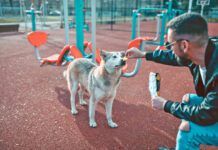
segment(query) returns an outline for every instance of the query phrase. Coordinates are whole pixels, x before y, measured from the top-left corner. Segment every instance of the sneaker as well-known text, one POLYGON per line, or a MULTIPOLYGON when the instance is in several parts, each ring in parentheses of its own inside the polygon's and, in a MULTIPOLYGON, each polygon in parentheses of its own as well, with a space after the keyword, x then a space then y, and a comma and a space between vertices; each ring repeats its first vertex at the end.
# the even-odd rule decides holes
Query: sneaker
POLYGON ((158 150, 175 150, 175 148, 169 148, 164 146, 160 146, 159 148, 158 146, 158 150))

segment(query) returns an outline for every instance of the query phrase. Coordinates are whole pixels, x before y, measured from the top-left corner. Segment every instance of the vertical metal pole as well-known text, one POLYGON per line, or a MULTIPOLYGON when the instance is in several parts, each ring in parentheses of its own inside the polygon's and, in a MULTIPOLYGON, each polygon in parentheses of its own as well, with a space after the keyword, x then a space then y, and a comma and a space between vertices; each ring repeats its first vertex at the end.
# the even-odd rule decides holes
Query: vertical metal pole
POLYGON ((114 1, 112 0, 111 3, 111 30, 113 30, 113 19, 114 13, 113 15, 114 8, 113 10, 114 1))
POLYGON ((23 15, 23 9, 22 4, 22 0, 19 0, 20 8, 20 17, 22 21, 23 15))
POLYGON ((135 39, 136 37, 136 33, 137 19, 137 10, 133 10, 132 19, 132 32, 131 39, 135 39))
POLYGON ((75 14, 76 22, 76 43, 77 47, 80 51, 84 57, 86 55, 84 51, 84 44, 83 46, 84 40, 84 35, 83 31, 84 21, 83 12, 84 4, 83 0, 75 0, 75 9, 76 13, 75 11, 76 16, 75 14))
POLYGON ((157 20, 156 33, 157 40, 161 41, 160 40, 161 32, 161 28, 162 26, 161 25, 162 21, 161 23, 162 19, 162 14, 159 14, 156 16, 157 20))
POLYGON ((100 18, 101 16, 100 21, 101 25, 103 22, 103 8, 104 4, 103 6, 104 1, 102 0, 101 0, 100 5, 100 18))
POLYGON ((91 3, 91 20, 92 24, 91 22, 92 27, 92 31, 91 35, 92 39, 92 51, 93 55, 92 60, 93 62, 97 62, 95 61, 96 55, 96 0, 92 0, 91 3))
POLYGON ((46 2, 45 1, 47 0, 43 0, 42 3, 43 7, 42 11, 43 15, 43 26, 47 25, 46 24, 46 10, 47 12, 46 7, 46 2))
POLYGON ((32 22, 32 31, 36 31, 36 21, 35 12, 34 8, 31 8, 32 22))
POLYGON ((0 1, 0 16, 3 16, 2 9, 2 5, 0 1))
POLYGON ((64 18, 65 32, 65 44, 68 45, 69 43, 69 30, 68 15, 68 0, 63 0, 64 10, 64 18))
POLYGON ((164 0, 161 0, 161 7, 162 9, 164 5, 162 4, 164 4, 164 0))
POLYGON ((124 10, 123 8, 124 12, 124 22, 126 22, 126 18, 127 14, 126 12, 127 8, 127 2, 125 2, 124 5, 124 10))
POLYGON ((135 5, 135 9, 138 9, 138 0, 136 0, 135 5))
POLYGON ((138 24, 137 29, 137 37, 140 37, 140 31, 141 33, 140 26, 141 18, 141 14, 139 13, 137 14, 138 18, 138 22, 137 26, 138 24))
POLYGON ((193 0, 189 0, 189 2, 188 13, 191 13, 193 0))
POLYGON ((172 0, 169 0, 168 5, 168 19, 171 20, 173 16, 172 15, 172 0))
POLYGON ((203 16, 204 6, 206 5, 201 5, 201 14, 200 12, 201 16, 203 16))
POLYGON ((164 37, 166 29, 166 19, 167 21, 166 14, 164 13, 162 13, 160 17, 162 17, 161 29, 160 33, 161 31, 160 38, 160 44, 161 46, 164 45, 164 37))

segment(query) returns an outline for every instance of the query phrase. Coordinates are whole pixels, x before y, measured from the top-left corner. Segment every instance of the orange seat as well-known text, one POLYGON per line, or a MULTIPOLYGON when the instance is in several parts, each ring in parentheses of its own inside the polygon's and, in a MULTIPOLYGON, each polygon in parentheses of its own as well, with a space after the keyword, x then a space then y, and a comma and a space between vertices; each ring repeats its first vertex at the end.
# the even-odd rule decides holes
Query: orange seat
POLYGON ((72 45, 70 48, 70 55, 74 57, 75 59, 78 58, 82 58, 83 56, 81 52, 79 51, 75 45, 72 45))
MULTIPOLYGON (((62 64, 64 57, 64 55, 68 54, 69 50, 70 52, 70 47, 71 46, 68 45, 64 46, 62 50, 61 50, 59 54, 55 54, 50 56, 46 58, 42 58, 42 61, 40 65, 41 66, 45 64, 57 64, 55 65, 60 66, 62 64)), ((48 34, 44 32, 40 31, 33 31, 35 32, 30 32, 27 36, 27 38, 31 45, 32 45, 37 48, 42 45, 47 43, 48 34)))
POLYGON ((28 40, 33 46, 38 47, 46 43, 47 41, 48 34, 44 32, 40 31, 34 31, 36 32, 32 32, 28 33, 27 38, 28 40))
POLYGON ((61 50, 60 54, 55 54, 50 56, 46 58, 42 58, 42 61, 40 66, 44 65, 45 64, 57 64, 55 65, 60 66, 62 64, 64 57, 64 56, 68 54, 70 50, 70 46, 68 45, 64 46, 65 47, 61 50))
POLYGON ((153 37, 146 36, 141 38, 145 41, 153 41, 157 39, 154 37, 153 37))
POLYGON ((65 45, 63 49, 62 49, 56 62, 57 66, 60 66, 63 61, 65 55, 69 55, 68 54, 70 51, 70 45, 66 45, 66 47, 65 45))
POLYGON ((128 49, 132 48, 133 47, 138 48, 139 50, 141 43, 142 45, 142 41, 153 41, 156 39, 152 37, 148 37, 146 36, 144 37, 139 37, 133 40, 128 43, 128 49))
POLYGON ((55 54, 53 55, 52 55, 46 58, 42 58, 42 62, 41 62, 40 66, 42 66, 46 64, 55 64, 56 63, 59 56, 59 54, 55 54))
MULTIPOLYGON (((96 52, 96 56, 95 54, 96 58, 97 59, 95 59, 98 64, 101 62, 101 61, 100 48, 99 50, 97 47, 96 52)), ((92 51, 92 43, 90 41, 88 44, 88 48, 92 51)))
POLYGON ((140 46, 143 40, 140 36, 139 38, 137 38, 133 40, 131 40, 128 44, 128 49, 135 47, 136 48, 140 48, 140 46))

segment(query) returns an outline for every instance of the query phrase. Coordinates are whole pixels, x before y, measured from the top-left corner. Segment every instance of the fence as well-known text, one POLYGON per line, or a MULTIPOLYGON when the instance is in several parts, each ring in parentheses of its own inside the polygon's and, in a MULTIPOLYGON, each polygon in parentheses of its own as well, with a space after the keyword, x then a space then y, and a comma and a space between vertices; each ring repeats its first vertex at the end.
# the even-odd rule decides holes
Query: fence
MULTIPOLYGON (((132 12, 133 9, 140 8, 149 7, 149 8, 153 7, 157 8, 164 7, 168 7, 165 5, 160 5, 160 3, 157 3, 157 5, 155 5, 149 1, 148 0, 134 1, 133 0, 131 4, 128 0, 123 1, 123 3, 119 3, 122 1, 116 0, 99 0, 96 7, 97 23, 102 23, 100 24, 106 23, 113 24, 117 23, 124 22, 131 20, 132 12)), ((23 8, 17 7, 4 7, 0 2, 0 18, 12 18, 10 17, 16 18, 23 17, 24 13, 24 10, 20 10, 23 8)), ((205 7, 204 12, 204 16, 210 21, 214 22, 218 22, 218 8, 213 8, 212 5, 209 9, 209 7, 205 7)), ((57 20, 60 20, 60 14, 61 10, 60 6, 58 6, 54 7, 56 8, 50 7, 54 5, 50 5, 46 6, 48 7, 46 14, 54 16, 56 16, 57 20)), ((91 10, 90 1, 86 1, 84 8, 85 20, 86 22, 90 21, 91 15, 91 10)), ((158 13, 162 13, 159 11, 148 11, 145 16, 148 20, 148 18, 154 18, 158 13)), ((69 3, 69 11, 70 19, 74 20, 74 8, 73 3, 69 3)), ((195 7, 192 11, 200 13, 200 9, 195 9, 195 7)), ((187 9, 183 9, 182 12, 187 12, 187 9)), ((177 5, 177 9, 179 8, 177 5)), ((48 20, 49 22, 49 17, 48 20)))
POLYGON ((18 7, 0 7, 0 17, 13 17, 11 16, 15 17, 19 17, 20 13, 20 8, 18 7))

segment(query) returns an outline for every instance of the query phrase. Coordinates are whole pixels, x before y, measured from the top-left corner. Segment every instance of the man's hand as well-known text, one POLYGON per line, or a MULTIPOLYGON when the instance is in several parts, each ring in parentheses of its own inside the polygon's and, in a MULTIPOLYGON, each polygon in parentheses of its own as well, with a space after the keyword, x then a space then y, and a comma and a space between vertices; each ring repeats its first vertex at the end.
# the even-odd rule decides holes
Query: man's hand
POLYGON ((152 103, 152 107, 155 109, 162 110, 164 110, 164 107, 167 101, 167 100, 161 97, 157 96, 156 96, 151 99, 152 103))
POLYGON ((134 47, 132 48, 131 48, 127 50, 125 56, 126 54, 126 57, 131 59, 132 58, 145 58, 145 53, 147 52, 143 52, 138 49, 134 47))

